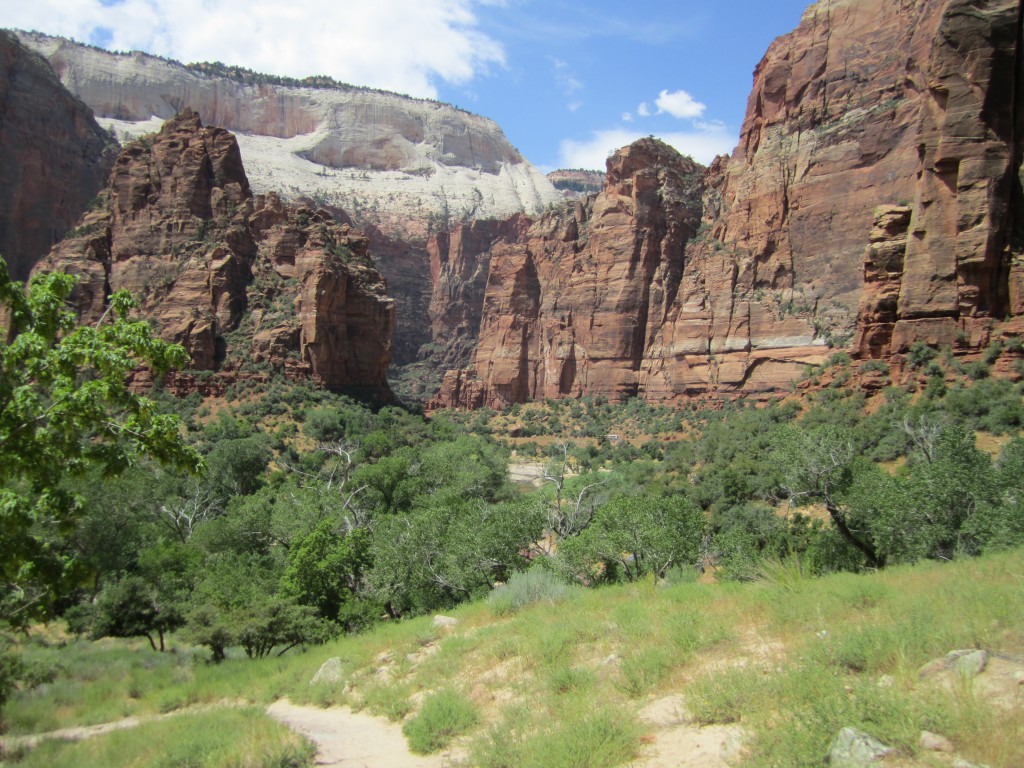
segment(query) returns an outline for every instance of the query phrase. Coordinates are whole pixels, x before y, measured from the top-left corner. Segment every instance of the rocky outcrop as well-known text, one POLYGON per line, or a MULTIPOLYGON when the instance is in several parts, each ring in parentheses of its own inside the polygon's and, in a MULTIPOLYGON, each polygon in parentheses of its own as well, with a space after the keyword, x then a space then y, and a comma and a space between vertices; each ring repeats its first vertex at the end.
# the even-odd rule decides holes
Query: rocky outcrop
POLYGON ((0 30, 0 249, 14 278, 26 279, 34 263, 65 235, 103 186, 114 156, 111 139, 95 122, 91 110, 64 88, 46 61, 22 45, 13 34, 0 30))
MULTIPOLYGON (((529 232, 553 232, 497 246, 480 263, 490 263, 478 346, 471 369, 450 372, 436 404, 499 405, 531 397, 597 394, 672 402, 695 395, 769 394, 785 390, 804 370, 850 342, 860 357, 899 358, 916 342, 957 345, 958 352, 975 352, 995 336, 1015 335, 1024 299, 1022 188, 1022 4, 1017 0, 821 0, 807 10, 798 29, 774 42, 757 68, 739 145, 731 157, 716 160, 703 178, 702 227, 674 246, 665 275, 635 271, 623 241, 657 241, 670 218, 647 217, 643 206, 623 206, 620 232, 601 231, 597 215, 622 195, 622 159, 638 153, 632 148, 610 160, 607 187, 595 200, 581 205, 572 225, 563 217, 542 218, 529 232), (614 316, 635 315, 633 344, 601 322, 608 296, 622 297, 614 316), (649 305, 644 285, 667 300, 649 305), (576 290, 601 298, 578 300, 576 290)), ((665 168, 666 158, 651 156, 645 179, 665 168)))
POLYGON ((277 190, 316 197, 318 201, 344 208, 360 223, 376 224, 389 236, 425 241, 431 230, 465 218, 503 218, 523 211, 536 212, 560 198, 548 180, 519 154, 493 121, 442 103, 341 84, 323 78, 299 82, 217 65, 185 65, 143 53, 117 54, 36 33, 19 33, 23 41, 48 59, 64 84, 120 133, 141 133, 131 123, 165 120, 186 107, 198 111, 209 122, 240 133, 239 142, 253 188, 257 193, 277 190))
MULTIPOLYGON (((645 138, 609 159, 607 185, 601 194, 544 216, 527 229, 518 222, 519 236, 496 245, 490 252, 473 371, 449 372, 436 404, 466 407, 501 406, 534 398, 597 395, 618 399, 638 393, 640 368, 648 345, 675 300, 683 268, 685 243, 698 231, 703 169, 661 142, 645 138)), ((472 298, 482 269, 473 269, 466 294, 472 298)), ((458 325, 467 326, 472 312, 458 314, 458 325)), ((436 312, 435 320, 442 327, 452 321, 436 312)), ((472 272, 461 265, 449 275, 472 272)), ((451 280, 437 282, 451 292, 451 280)))
POLYGON ((605 173, 597 171, 576 169, 560 169, 548 173, 547 177, 566 199, 576 199, 591 194, 597 194, 603 190, 605 183, 605 173))
MULTIPOLYGON (((222 128, 203 127, 197 114, 187 111, 168 122, 156 137, 129 145, 118 157, 100 207, 85 216, 73 237, 57 245, 39 268, 64 270, 80 277, 74 300, 84 321, 92 323, 102 315, 110 292, 126 288, 140 300, 140 313, 154 321, 163 339, 183 344, 191 354, 193 370, 252 375, 276 368, 293 378, 309 378, 331 389, 351 391, 383 400, 391 398, 386 379, 394 307, 369 256, 367 238, 345 225, 337 225, 329 214, 283 203, 276 194, 252 196, 234 136, 222 128)), ((173 387, 187 389, 201 380, 209 390, 208 375, 179 374, 173 387)))

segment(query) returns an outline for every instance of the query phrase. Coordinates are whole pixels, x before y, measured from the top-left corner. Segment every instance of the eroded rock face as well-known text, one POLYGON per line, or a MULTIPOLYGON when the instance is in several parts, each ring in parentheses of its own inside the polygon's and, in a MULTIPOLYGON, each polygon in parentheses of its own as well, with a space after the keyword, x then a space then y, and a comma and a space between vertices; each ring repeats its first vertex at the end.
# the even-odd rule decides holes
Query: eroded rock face
MULTIPOLYGON (((188 110, 166 124, 158 136, 127 146, 117 159, 100 207, 84 216, 76 236, 58 244, 39 268, 63 270, 80 276, 75 300, 85 323, 101 317, 111 291, 128 288, 141 302, 140 313, 155 322, 163 339, 185 345, 195 370, 235 375, 277 369, 294 378, 310 378, 331 389, 353 391, 382 400, 391 398, 386 379, 394 310, 383 281, 369 257, 368 238, 345 225, 337 225, 329 214, 283 203, 277 195, 252 196, 234 136, 221 128, 204 127, 197 114, 188 110)), ((173 385, 184 390, 209 378, 179 374, 173 385)))
MULTIPOLYGON (((618 399, 638 393, 640 367, 650 340, 663 323, 679 288, 685 244, 698 230, 703 169, 661 142, 645 138, 621 151, 609 161, 605 192, 541 218, 526 229, 521 221, 508 223, 520 233, 488 250, 489 260, 478 260, 471 270, 461 263, 437 284, 452 294, 452 276, 467 274, 464 307, 472 307, 482 273, 487 272, 473 372, 449 372, 437 403, 464 407, 501 406, 534 398, 603 395, 618 399)), ((456 327, 472 325, 473 310, 458 313, 456 327)), ((451 318, 439 312, 433 315, 441 330, 452 324, 451 318)), ((437 305, 448 306, 448 297, 442 296, 437 305)))
POLYGON ((139 133, 131 124, 169 118, 187 107, 201 113, 208 122, 245 135, 238 137, 251 182, 257 194, 277 190, 312 196, 347 210, 362 224, 373 223, 391 237, 426 240, 430 223, 443 219, 507 217, 521 211, 537 212, 560 197, 549 181, 517 152, 494 121, 442 103, 338 83, 282 81, 265 75, 233 73, 219 65, 184 65, 144 53, 114 54, 60 38, 33 33, 19 33, 24 43, 47 58, 64 84, 95 111, 96 116, 120 132, 139 133))
POLYGON ((861 355, 885 357, 906 352, 912 343, 948 344, 965 333, 974 349, 986 343, 993 319, 1020 312, 1012 301, 1020 246, 1021 4, 1015 0, 859 0, 822 0, 807 10, 798 30, 774 42, 757 70, 740 144, 727 168, 722 214, 713 231, 724 244, 747 255, 738 262, 753 269, 752 288, 794 288, 812 299, 817 309, 807 319, 844 337, 851 329, 852 312, 831 319, 820 317, 823 302, 861 311, 855 348, 861 355), (866 270, 861 265, 865 246, 869 246, 866 270))
POLYGON ((565 216, 545 217, 519 239, 496 245, 478 264, 490 264, 474 367, 449 373, 436 404, 499 405, 532 397, 637 394, 654 401, 676 401, 696 395, 765 395, 786 390, 808 364, 817 364, 851 341, 858 356, 899 359, 913 343, 956 344, 959 351, 977 351, 996 335, 1014 335, 1024 304, 1024 198, 1021 181, 1023 145, 1022 4, 1015 0, 822 0, 807 9, 798 30, 775 41, 757 68, 739 145, 731 158, 719 158, 704 175, 699 232, 682 224, 693 213, 628 205, 627 176, 638 189, 669 166, 666 158, 652 154, 643 173, 622 174, 623 164, 646 153, 628 148, 610 161, 606 191, 578 208, 572 222, 565 216), (652 271, 625 244, 663 242, 667 226, 687 233, 661 250, 664 257, 652 271))
POLYGON ((74 224, 105 183, 114 155, 109 138, 94 120, 91 110, 63 87, 46 61, 20 44, 14 35, 0 30, 0 253, 6 258, 12 277, 21 280, 26 279, 32 267, 74 224))

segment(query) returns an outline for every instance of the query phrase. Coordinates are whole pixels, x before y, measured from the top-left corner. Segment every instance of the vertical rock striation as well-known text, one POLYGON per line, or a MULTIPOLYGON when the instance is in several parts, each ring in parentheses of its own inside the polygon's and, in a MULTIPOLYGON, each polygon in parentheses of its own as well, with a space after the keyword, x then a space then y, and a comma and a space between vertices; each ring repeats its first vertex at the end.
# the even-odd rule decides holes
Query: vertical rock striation
POLYGON ((6 258, 13 278, 26 279, 34 263, 65 235, 103 186, 113 158, 109 136, 96 124, 90 109, 67 91, 42 57, 22 46, 13 34, 0 30, 0 253, 6 258))
MULTIPOLYGON (((678 160, 642 141, 610 159, 605 191, 578 206, 575 214, 544 217, 520 237, 496 245, 478 259, 467 284, 478 285, 488 272, 477 347, 471 369, 449 372, 435 405, 500 405, 533 397, 593 395, 672 401, 699 395, 767 394, 786 390, 807 364, 817 364, 851 341, 858 356, 899 359, 917 341, 977 352, 995 333, 1016 334, 1024 303, 1024 194, 1021 181, 1024 62, 1020 0, 821 0, 807 9, 797 30, 776 40, 757 67, 739 144, 731 158, 719 158, 689 190, 704 193, 695 207, 702 226, 694 229, 694 200, 684 207, 651 203, 674 194, 660 174, 678 172, 678 160)), ((443 291, 459 295, 449 280, 443 291)))
MULTIPOLYGON (((74 236, 58 244, 38 268, 64 270, 80 277, 74 300, 85 323, 101 317, 111 291, 126 288, 141 300, 140 312, 155 322, 162 338, 185 345, 196 371, 222 371, 221 384, 238 375, 258 373, 262 367, 279 369, 294 378, 310 378, 331 389, 352 391, 384 401, 391 398, 386 379, 394 311, 383 281, 369 258, 367 237, 337 224, 329 214, 283 203, 276 194, 252 195, 234 136, 222 128, 204 127, 196 113, 187 110, 166 124, 157 136, 128 145, 117 159, 100 207, 86 214, 74 236)), ((175 386, 184 390, 210 378, 193 374, 179 377, 175 386)))
POLYGON ((452 325, 468 329, 473 325, 475 297, 486 273, 473 371, 449 371, 435 404, 465 407, 500 406, 533 398, 598 395, 619 399, 639 392, 641 365, 652 337, 664 322, 680 284, 686 241, 696 234, 700 218, 703 169, 658 140, 644 139, 626 148, 609 160, 606 186, 603 193, 546 215, 527 228, 522 220, 509 222, 517 233, 492 248, 470 267, 460 261, 436 283, 434 307, 448 307, 451 294, 468 295, 454 324, 447 313, 434 311, 435 326, 443 330, 452 325), (462 283, 453 280, 462 274, 470 277, 462 283))

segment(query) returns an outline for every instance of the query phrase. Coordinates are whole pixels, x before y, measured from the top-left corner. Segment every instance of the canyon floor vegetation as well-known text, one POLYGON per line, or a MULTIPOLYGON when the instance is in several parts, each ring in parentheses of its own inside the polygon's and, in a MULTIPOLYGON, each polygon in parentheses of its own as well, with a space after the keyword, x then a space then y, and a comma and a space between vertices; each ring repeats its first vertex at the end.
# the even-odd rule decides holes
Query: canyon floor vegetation
POLYGON ((456 748, 474 765, 619 765, 658 741, 643 707, 680 693, 675 726, 731 728, 752 765, 817 765, 839 728, 858 727, 926 766, 916 740, 921 731, 942 733, 965 755, 993 766, 1020 764, 1020 689, 1014 687, 1008 714, 965 680, 952 691, 916 681, 919 666, 950 651, 976 648, 1019 666, 1024 640, 1020 548, 1024 543, 1024 458, 1022 385, 986 375, 1004 350, 1001 343, 968 368, 947 350, 912 349, 909 381, 868 398, 853 383, 857 365, 841 352, 809 375, 811 391, 775 404, 717 403, 677 410, 631 401, 549 401, 495 412, 418 414, 395 406, 372 408, 348 398, 267 375, 242 378, 219 398, 175 397, 157 387, 147 399, 126 390, 123 375, 140 360, 180 365, 180 350, 153 340, 145 324, 127 322, 127 296, 98 328, 75 328, 62 302, 72 282, 54 274, 37 280, 26 297, 1 280, 15 333, 2 345, 5 561, 0 668, 0 723, 11 737, 137 717, 182 713, 72 747, 6 740, 4 761, 13 764, 110 764, 108 748, 125 755, 168 739, 178 745, 167 763, 141 753, 125 765, 303 765, 312 754, 302 740, 272 728, 241 744, 224 735, 262 729, 261 707, 282 696, 323 705, 342 704, 400 721, 413 752, 456 748), (335 685, 308 685, 322 660, 338 658, 335 685), (509 481, 516 463, 534 467, 530 484, 509 481), (438 612, 455 612, 456 629, 430 624, 438 612), (1007 739, 983 736, 995 723, 1007 739))

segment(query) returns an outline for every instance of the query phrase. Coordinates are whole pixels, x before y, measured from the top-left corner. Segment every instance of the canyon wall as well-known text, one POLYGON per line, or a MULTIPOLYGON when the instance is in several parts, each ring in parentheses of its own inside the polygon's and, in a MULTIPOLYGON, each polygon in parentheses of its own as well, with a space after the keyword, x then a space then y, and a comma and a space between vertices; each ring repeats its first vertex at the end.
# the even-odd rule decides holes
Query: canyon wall
POLYGON ((330 214, 284 203, 276 194, 253 196, 233 134, 221 128, 203 127, 198 115, 187 110, 165 124, 157 136, 128 145, 118 157, 99 206, 85 214, 73 236, 59 243, 37 269, 66 271, 80 277, 74 298, 83 322, 95 322, 103 315, 110 292, 126 288, 140 300, 140 313, 154 322, 162 339, 183 344, 192 357, 192 372, 177 375, 169 384, 175 391, 217 391, 239 377, 259 377, 275 369, 294 379, 311 379, 326 387, 384 401, 392 399, 386 378, 394 311, 383 280, 369 258, 367 237, 345 225, 337 225, 330 214))
POLYGON ((44 59, 21 45, 14 35, 0 30, 0 253, 6 258, 12 277, 21 280, 27 278, 33 264, 64 236, 105 183, 115 153, 110 138, 96 123, 89 108, 65 90, 44 59))
POLYGON ((1015 335, 1022 302, 1021 246, 1024 223, 1021 206, 1022 4, 1016 0, 821 0, 806 11, 798 29, 774 42, 757 68, 739 143, 731 158, 718 158, 701 178, 700 229, 690 230, 694 209, 653 208, 629 200, 630 192, 680 162, 643 141, 610 159, 605 190, 566 214, 541 218, 523 238, 492 247, 477 263, 488 271, 476 352, 469 367, 449 372, 434 406, 498 406, 532 397, 602 395, 670 402, 693 396, 784 393, 808 364, 821 364, 837 347, 897 364, 913 343, 955 344, 961 352, 978 351, 996 334, 1015 335), (642 270, 628 242, 659 242, 668 230, 686 234, 666 240, 657 269, 642 270), (612 209, 621 221, 609 230, 596 223, 612 209))
POLYGON ((20 32, 22 41, 45 57, 68 89, 122 131, 130 131, 130 123, 168 119, 187 107, 200 113, 206 122, 238 133, 244 161, 255 191, 315 195, 356 215, 355 208, 391 235, 426 235, 417 228, 431 219, 438 224, 453 217, 500 218, 524 211, 539 211, 559 197, 549 181, 520 155, 493 121, 443 103, 315 79, 303 83, 215 65, 185 65, 139 52, 116 54, 56 37, 20 32))

